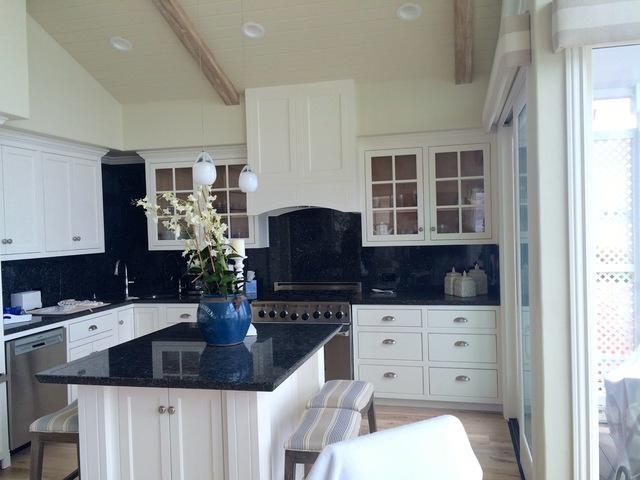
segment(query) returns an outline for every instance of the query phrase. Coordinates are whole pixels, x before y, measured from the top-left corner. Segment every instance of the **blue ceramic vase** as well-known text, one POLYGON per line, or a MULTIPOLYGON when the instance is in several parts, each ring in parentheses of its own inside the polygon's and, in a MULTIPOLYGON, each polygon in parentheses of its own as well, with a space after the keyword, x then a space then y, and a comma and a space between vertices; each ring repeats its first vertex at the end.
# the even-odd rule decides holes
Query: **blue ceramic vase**
POLYGON ((214 346, 226 346, 235 345, 243 341, 251 323, 251 310, 249 302, 245 296, 239 295, 203 295, 199 305, 197 315, 197 322, 201 332, 207 344, 214 346))

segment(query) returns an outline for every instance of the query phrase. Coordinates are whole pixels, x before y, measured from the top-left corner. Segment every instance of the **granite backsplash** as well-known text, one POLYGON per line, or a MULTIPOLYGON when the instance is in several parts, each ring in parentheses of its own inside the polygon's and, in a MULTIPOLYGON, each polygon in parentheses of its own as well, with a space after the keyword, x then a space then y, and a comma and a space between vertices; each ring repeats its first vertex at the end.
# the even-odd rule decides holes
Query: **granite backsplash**
MULTIPOLYGON (((476 261, 487 270, 491 293, 499 294, 498 245, 475 245, 392 247, 363 247, 361 243, 361 214, 311 208, 269 218, 270 248, 247 249, 247 267, 256 271, 260 292, 270 291, 274 281, 362 281, 365 288, 396 288, 402 291, 441 291, 443 275, 454 266, 458 270, 471 267, 476 261)), ((179 251, 148 251, 146 221, 142 210, 132 205, 132 200, 145 195, 144 164, 102 165, 106 253, 2 262, 3 302, 8 306, 10 293, 32 289, 42 290, 43 305, 51 305, 64 298, 108 298, 123 295, 124 279, 113 275, 115 260, 120 259, 127 263, 130 277, 136 283, 130 286, 131 295, 146 295, 152 293, 176 293, 180 275, 185 271, 185 263, 179 251)))

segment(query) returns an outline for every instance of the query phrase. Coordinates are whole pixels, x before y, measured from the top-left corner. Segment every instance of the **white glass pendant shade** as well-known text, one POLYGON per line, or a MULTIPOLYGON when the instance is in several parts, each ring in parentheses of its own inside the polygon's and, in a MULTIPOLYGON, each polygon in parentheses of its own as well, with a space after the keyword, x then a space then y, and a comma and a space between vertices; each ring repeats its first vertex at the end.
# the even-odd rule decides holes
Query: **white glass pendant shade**
POLYGON ((211 185, 216 181, 217 174, 214 162, 212 156, 203 150, 198 157, 193 167, 193 179, 195 183, 202 185, 211 185))
POLYGON ((239 176, 239 186, 242 192, 249 193, 255 192, 258 187, 258 178, 255 172, 247 165, 242 170, 239 176))

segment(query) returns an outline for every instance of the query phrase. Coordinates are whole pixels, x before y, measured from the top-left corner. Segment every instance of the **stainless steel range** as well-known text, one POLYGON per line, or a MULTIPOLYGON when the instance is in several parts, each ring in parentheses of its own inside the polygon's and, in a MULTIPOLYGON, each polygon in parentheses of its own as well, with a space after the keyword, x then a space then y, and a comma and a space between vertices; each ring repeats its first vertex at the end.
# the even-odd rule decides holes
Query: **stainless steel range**
POLYGON ((351 323, 351 300, 361 294, 361 284, 357 282, 275 282, 273 292, 258 300, 252 302, 252 322, 257 323, 330 323, 343 325, 340 333, 325 345, 325 379, 353 379, 352 356, 351 323))

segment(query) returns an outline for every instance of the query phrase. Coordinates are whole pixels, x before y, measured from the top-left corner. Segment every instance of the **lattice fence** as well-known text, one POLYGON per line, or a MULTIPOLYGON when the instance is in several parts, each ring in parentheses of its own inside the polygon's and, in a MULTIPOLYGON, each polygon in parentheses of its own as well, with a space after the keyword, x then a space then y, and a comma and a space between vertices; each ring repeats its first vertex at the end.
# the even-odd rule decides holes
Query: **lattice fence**
POLYGON ((594 166, 595 182, 594 188, 595 248, 594 268, 595 280, 596 344, 598 357, 597 361, 598 391, 604 395, 603 377, 610 371, 620 365, 634 349, 636 336, 635 287, 633 227, 634 198, 633 183, 633 161, 634 143, 632 138, 610 138, 595 140, 594 145, 594 166))

